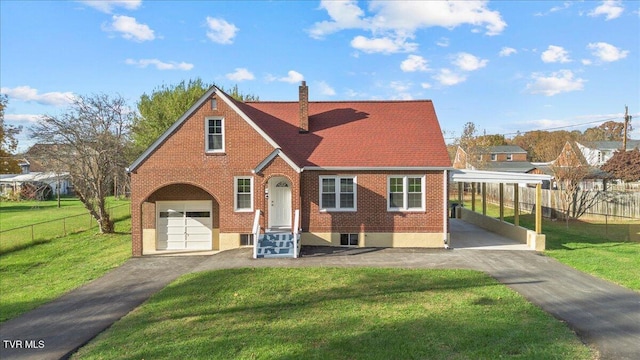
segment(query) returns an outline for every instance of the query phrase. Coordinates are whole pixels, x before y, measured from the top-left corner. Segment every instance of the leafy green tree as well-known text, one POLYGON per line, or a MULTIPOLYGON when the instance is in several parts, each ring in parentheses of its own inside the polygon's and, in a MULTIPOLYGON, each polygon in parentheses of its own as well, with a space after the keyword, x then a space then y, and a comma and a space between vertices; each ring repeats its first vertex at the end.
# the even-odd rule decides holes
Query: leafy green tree
MULTIPOLYGON (((154 89, 150 94, 144 93, 137 104, 138 113, 134 118, 132 129, 134 148, 132 155, 134 158, 147 148, 159 137, 203 95, 215 84, 205 83, 202 79, 198 78, 194 80, 184 81, 174 85, 163 85, 154 89)), ((239 101, 259 101, 257 96, 241 94, 236 84, 229 92, 221 89, 239 101)))
POLYGON ((21 169, 17 161, 13 158, 11 153, 15 151, 18 143, 16 137, 22 129, 21 127, 17 127, 6 124, 5 125, 4 116, 5 109, 8 103, 8 97, 3 94, 0 97, 0 174, 13 174, 20 173, 21 169))

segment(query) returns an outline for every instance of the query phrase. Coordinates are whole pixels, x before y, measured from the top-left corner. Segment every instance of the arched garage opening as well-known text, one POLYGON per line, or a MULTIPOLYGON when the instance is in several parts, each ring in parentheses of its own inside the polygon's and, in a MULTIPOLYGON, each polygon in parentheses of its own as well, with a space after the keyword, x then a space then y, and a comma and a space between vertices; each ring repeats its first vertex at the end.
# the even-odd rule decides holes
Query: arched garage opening
POLYGON ((190 251, 198 251, 217 250, 219 242, 219 203, 211 194, 199 187, 189 184, 171 184, 158 189, 149 196, 142 206, 143 254, 149 254, 161 252, 190 251))

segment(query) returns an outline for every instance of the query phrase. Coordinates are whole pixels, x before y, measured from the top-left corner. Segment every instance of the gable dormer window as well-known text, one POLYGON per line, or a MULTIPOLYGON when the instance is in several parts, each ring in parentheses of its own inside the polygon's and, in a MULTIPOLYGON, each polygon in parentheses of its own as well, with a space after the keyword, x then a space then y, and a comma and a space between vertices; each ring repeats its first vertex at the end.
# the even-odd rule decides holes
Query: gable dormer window
POLYGON ((206 145, 206 152, 211 153, 220 153, 224 152, 224 118, 220 117, 209 117, 205 119, 206 145))

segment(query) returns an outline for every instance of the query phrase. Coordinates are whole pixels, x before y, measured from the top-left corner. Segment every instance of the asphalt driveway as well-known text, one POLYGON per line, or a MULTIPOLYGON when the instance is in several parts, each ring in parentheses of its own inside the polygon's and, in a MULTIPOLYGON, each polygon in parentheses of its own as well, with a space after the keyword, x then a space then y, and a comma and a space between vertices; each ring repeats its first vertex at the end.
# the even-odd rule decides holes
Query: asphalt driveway
MULTIPOLYGON (((572 269, 534 251, 482 249, 443 249, 303 248, 303 256, 298 259, 251 259, 251 249, 238 249, 207 256, 151 256, 131 259, 105 276, 69 293, 50 303, 2 324, 0 328, 0 359, 58 359, 66 357, 176 278, 185 273, 217 269, 249 267, 302 267, 325 266, 348 267, 461 268, 483 271, 521 294, 533 303, 570 325, 585 342, 599 351, 601 359, 640 359, 640 294, 572 269)), ((472 232, 458 233, 452 226, 452 236, 472 237, 473 233, 489 236, 478 228, 472 232)))

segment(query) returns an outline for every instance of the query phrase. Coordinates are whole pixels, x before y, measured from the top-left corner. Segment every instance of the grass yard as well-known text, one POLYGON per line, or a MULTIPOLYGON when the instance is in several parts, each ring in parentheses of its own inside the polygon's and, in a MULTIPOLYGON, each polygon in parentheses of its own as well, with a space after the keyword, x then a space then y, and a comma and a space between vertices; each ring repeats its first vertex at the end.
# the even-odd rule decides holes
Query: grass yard
MULTIPOLYGON (((624 220, 610 221, 587 219, 570 220, 568 227, 565 221, 553 221, 543 218, 542 231, 546 236, 546 249, 545 254, 579 270, 613 282, 636 291, 640 291, 640 242, 631 240, 640 229, 640 220, 624 220)), ((529 229, 535 229, 535 217, 530 214, 520 214, 520 225, 529 229)), ((499 206, 487 203, 487 215, 499 219, 499 206)), ((513 223, 513 209, 505 209, 504 221, 513 223)), ((482 212, 481 204, 476 203, 476 212, 482 212)), ((471 209, 470 202, 465 204, 466 208, 471 209)))
POLYGON ((61 207, 57 208, 57 200, 37 201, 27 201, 27 200, 15 202, 9 201, 0 201, 0 231, 6 230, 33 224, 62 218, 79 214, 83 214, 87 212, 82 204, 77 198, 66 197, 61 199, 61 207))
POLYGON ((189 274, 178 279, 81 349, 72 359, 339 359, 496 359, 502 357, 515 357, 525 359, 592 359, 593 355, 567 326, 528 302, 518 294, 480 272, 465 270, 424 270, 349 268, 244 268, 189 274))
POLYGON ((5 321, 54 299, 75 288, 101 276, 109 270, 120 265, 131 256, 130 217, 116 222, 116 234, 105 235, 99 234, 97 228, 33 245, 20 250, 0 255, 0 321, 5 321))
MULTIPOLYGON (((45 201, 38 201, 0 202, 0 254, 16 251, 61 237, 93 228, 97 228, 97 224, 77 198, 65 198, 61 200, 61 207, 57 208, 57 200, 45 201)), ((107 199, 107 208, 114 221, 130 217, 130 202, 126 200, 119 200, 111 197, 107 199)))

